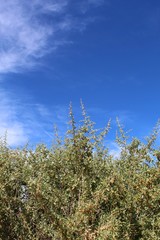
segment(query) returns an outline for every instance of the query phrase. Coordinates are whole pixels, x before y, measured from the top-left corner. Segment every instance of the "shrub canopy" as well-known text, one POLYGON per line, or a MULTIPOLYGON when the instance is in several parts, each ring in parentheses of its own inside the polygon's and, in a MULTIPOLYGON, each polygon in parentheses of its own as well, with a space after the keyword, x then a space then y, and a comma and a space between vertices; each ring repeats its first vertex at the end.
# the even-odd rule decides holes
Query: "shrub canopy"
POLYGON ((0 144, 0 240, 7 240, 95 240, 156 240, 160 239, 160 168, 159 159, 160 153, 158 149, 154 149, 154 144, 158 131, 158 125, 155 129, 150 137, 145 144, 139 140, 135 138, 127 145, 127 138, 122 128, 119 123, 119 135, 116 140, 119 145, 121 152, 118 159, 110 155, 108 150, 103 145, 103 139, 108 132, 111 123, 99 134, 94 128, 94 124, 86 114, 83 105, 82 107, 83 119, 79 127, 76 126, 72 110, 70 111, 71 123, 71 129, 67 134, 63 143, 57 135, 57 143, 50 148, 42 144, 37 146, 34 151, 25 146, 23 149, 14 149, 9 148, 3 139, 0 144))

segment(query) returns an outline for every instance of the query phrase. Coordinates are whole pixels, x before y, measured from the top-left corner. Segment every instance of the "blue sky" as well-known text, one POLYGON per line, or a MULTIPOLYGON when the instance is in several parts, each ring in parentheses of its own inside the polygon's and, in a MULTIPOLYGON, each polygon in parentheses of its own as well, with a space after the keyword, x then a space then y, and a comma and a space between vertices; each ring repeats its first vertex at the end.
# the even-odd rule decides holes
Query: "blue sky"
POLYGON ((48 143, 52 141, 54 124, 58 125, 61 135, 67 128, 69 103, 73 102, 73 109, 78 121, 80 117, 80 99, 82 99, 91 118, 96 122, 98 127, 104 127, 109 118, 112 118, 112 133, 110 137, 112 139, 115 132, 115 118, 118 117, 127 129, 133 129, 131 135, 140 137, 148 135, 159 118, 160 60, 160 2, 148 0, 135 1, 119 0, 44 0, 1 0, 0 9, 0 111, 1 115, 0 122, 0 136, 7 130, 8 142, 11 146, 23 145, 28 141, 32 144, 43 141, 48 143))

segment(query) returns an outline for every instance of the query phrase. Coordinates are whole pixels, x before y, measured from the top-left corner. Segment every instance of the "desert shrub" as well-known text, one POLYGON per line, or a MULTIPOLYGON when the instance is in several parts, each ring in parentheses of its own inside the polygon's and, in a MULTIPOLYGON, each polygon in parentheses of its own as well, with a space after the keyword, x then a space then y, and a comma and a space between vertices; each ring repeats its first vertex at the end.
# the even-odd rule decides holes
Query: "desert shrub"
POLYGON ((154 144, 158 131, 158 125, 154 130, 152 135, 147 140, 146 144, 135 138, 127 144, 127 136, 119 123, 119 135, 116 140, 121 149, 119 160, 109 154, 108 150, 103 145, 103 139, 108 132, 110 125, 110 121, 104 130, 99 134, 94 128, 94 124, 87 115, 82 104, 83 121, 77 126, 71 109, 70 108, 71 130, 67 134, 63 142, 57 136, 57 142, 50 149, 43 144, 39 145, 33 150, 28 147, 21 149, 12 149, 8 147, 5 140, 1 140, 0 149, 0 240, 70 240, 74 239, 81 240, 116 240, 120 239, 129 240, 156 240, 160 239, 160 180, 159 149, 154 149, 154 144))

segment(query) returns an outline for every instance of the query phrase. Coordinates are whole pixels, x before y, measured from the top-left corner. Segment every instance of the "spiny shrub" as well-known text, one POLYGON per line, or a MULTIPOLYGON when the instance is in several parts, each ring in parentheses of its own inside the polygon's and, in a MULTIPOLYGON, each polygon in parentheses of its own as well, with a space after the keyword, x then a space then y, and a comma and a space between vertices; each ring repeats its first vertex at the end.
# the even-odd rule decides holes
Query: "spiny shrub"
POLYGON ((42 144, 37 146, 34 151, 26 147, 22 149, 11 149, 7 146, 6 141, 1 140, 0 147, 0 240, 97 240, 156 240, 160 239, 160 166, 158 161, 160 154, 159 150, 153 148, 156 137, 158 133, 158 126, 145 144, 137 139, 133 139, 128 145, 126 135, 120 124, 118 123, 120 133, 116 140, 122 150, 118 159, 110 155, 108 150, 103 145, 103 139, 109 131, 110 123, 99 135, 94 128, 94 124, 86 114, 84 107, 82 106, 83 122, 77 127, 73 116, 72 109, 70 109, 71 129, 67 134, 63 143, 57 135, 57 143, 49 148, 42 144))

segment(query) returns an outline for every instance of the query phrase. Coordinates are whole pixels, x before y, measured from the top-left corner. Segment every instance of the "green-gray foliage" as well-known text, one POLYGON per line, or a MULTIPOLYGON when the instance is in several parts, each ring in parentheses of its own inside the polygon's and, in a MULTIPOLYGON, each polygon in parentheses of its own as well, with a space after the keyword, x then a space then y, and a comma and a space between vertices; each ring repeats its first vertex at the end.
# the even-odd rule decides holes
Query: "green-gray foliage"
POLYGON ((11 150, 13 149, 8 148, 5 140, 0 142, 0 240, 7 240, 97 240, 156 240, 160 239, 160 170, 159 159, 160 153, 158 149, 154 149, 153 146, 158 130, 158 126, 145 144, 136 138, 127 145, 127 138, 123 129, 119 123, 119 134, 116 140, 121 148, 120 159, 114 159, 103 146, 103 139, 106 135, 110 127, 110 121, 107 128, 99 134, 94 128, 94 124, 86 114, 85 110, 82 103, 83 122, 77 128, 71 108, 70 109, 71 124, 72 128, 67 134, 63 144, 57 136, 57 143, 49 149, 44 145, 38 145, 34 151, 28 148, 11 150))

